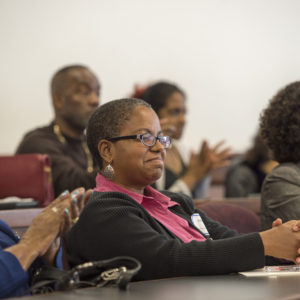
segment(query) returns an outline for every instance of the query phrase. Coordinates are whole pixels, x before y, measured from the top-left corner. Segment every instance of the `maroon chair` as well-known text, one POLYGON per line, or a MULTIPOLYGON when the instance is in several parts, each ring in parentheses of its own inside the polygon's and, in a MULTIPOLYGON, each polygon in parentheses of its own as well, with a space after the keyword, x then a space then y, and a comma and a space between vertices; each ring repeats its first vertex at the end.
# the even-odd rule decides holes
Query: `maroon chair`
POLYGON ((224 225, 232 229, 235 229, 237 232, 242 233, 258 232, 260 229, 260 219, 258 215, 246 208, 237 205, 221 202, 223 203, 218 203, 218 201, 209 201, 195 206, 201 210, 209 217, 214 220, 219 222, 224 225))
POLYGON ((15 196, 21 198, 31 198, 38 201, 41 207, 47 206, 54 198, 52 179, 51 174, 51 164, 48 155, 42 154, 19 154, 21 155, 4 156, 0 156, 0 199, 11 196, 15 196))

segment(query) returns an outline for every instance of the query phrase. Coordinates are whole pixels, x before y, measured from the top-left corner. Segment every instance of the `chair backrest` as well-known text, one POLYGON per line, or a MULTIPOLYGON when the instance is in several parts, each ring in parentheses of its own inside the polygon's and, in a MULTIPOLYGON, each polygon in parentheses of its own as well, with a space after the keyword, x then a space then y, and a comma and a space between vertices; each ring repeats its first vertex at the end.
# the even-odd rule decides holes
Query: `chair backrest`
POLYGON ((258 232, 260 228, 260 220, 258 215, 246 208, 236 205, 222 202, 214 201, 210 201, 197 205, 197 208, 203 211, 209 217, 214 220, 219 222, 224 225, 232 229, 235 229, 237 232, 242 233, 258 232))
POLYGON ((205 199, 193 199, 194 205, 196 207, 205 203, 210 202, 227 203, 243 207, 253 212, 257 215, 260 216, 261 206, 261 200, 260 196, 255 196, 253 197, 244 197, 224 198, 218 198, 220 197, 205 199))
POLYGON ((32 198, 39 201, 39 206, 43 207, 49 204, 54 198, 53 186, 52 181, 50 160, 48 156, 44 154, 19 154, 21 155, 7 156, 0 156, 0 199, 11 196, 15 196, 21 198, 32 198))

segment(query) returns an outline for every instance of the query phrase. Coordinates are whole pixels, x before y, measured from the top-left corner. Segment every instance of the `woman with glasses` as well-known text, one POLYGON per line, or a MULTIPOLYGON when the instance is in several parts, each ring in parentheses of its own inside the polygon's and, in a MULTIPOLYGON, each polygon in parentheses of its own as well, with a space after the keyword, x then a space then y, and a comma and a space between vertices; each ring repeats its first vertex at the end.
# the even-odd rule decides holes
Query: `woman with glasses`
POLYGON ((123 99, 109 102, 98 108, 90 118, 87 129, 87 140, 89 148, 101 171, 96 177, 96 186, 89 202, 82 213, 79 220, 66 237, 69 264, 73 266, 84 262, 124 255, 132 256, 141 261, 143 269, 136 275, 136 280, 142 280, 178 276, 209 274, 221 274, 264 267, 265 263, 265 255, 271 255, 295 261, 300 243, 300 232, 296 232, 298 221, 292 221, 265 232, 240 235, 205 216, 200 210, 195 210, 189 197, 183 194, 178 194, 167 191, 161 193, 149 186, 161 176, 167 149, 172 140, 162 132, 157 115, 147 103, 138 99, 123 99))

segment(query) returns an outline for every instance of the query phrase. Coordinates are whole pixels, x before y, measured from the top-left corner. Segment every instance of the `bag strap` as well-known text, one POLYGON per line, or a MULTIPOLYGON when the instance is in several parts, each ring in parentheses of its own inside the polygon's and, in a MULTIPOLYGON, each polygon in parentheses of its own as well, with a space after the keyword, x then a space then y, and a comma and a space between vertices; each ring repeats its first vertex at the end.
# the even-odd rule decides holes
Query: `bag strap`
POLYGON ((89 286, 96 286, 100 287, 114 282, 122 290, 126 290, 129 282, 131 281, 133 276, 141 269, 141 263, 134 258, 126 256, 116 257, 111 259, 88 262, 81 264, 68 271, 52 267, 45 267, 39 270, 34 276, 32 283, 32 285, 25 293, 39 294, 43 293, 47 293, 55 291, 60 291, 89 286))
POLYGON ((77 266, 72 270, 76 270, 80 279, 91 275, 100 272, 101 278, 96 278, 97 284, 100 284, 101 280, 107 283, 113 281, 117 284, 120 289, 126 290, 128 284, 131 280, 134 275, 141 269, 141 263, 133 257, 125 256, 120 256, 109 259, 85 263, 77 266))

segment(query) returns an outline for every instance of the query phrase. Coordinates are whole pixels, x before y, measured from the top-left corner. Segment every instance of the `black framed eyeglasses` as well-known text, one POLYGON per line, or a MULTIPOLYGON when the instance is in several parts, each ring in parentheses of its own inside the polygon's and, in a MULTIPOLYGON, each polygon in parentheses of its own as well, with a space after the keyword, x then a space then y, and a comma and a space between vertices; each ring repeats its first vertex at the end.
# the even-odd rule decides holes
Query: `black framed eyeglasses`
POLYGON ((172 142, 172 141, 170 136, 154 136, 153 134, 149 133, 146 133, 142 134, 132 135, 126 136, 122 136, 109 138, 105 138, 109 141, 115 141, 129 139, 135 139, 139 140, 146 146, 151 147, 155 145, 157 140, 163 145, 164 149, 168 149, 172 142))

